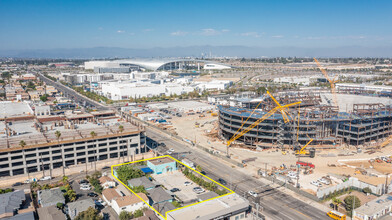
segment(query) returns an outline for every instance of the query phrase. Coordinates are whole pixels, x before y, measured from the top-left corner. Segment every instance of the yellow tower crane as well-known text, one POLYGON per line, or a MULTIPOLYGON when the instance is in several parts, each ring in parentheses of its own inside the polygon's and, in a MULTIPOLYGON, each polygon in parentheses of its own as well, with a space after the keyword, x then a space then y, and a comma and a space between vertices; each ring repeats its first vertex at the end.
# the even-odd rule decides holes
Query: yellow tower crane
MULTIPOLYGON (((285 123, 289 122, 289 117, 288 119, 287 112, 288 108, 301 103, 302 102, 297 102, 285 105, 280 105, 282 104, 278 103, 276 99, 267 91, 267 93, 277 105, 277 107, 276 107, 267 113, 263 115, 263 116, 248 127, 240 131, 245 124, 253 113, 256 111, 254 110, 253 109, 252 113, 241 126, 237 131, 231 138, 227 143, 227 149, 228 149, 232 142, 236 140, 255 127, 260 123, 262 122, 274 114, 275 112, 280 111, 284 120, 285 123)), ((261 104, 259 103, 258 107, 261 104)))
POLYGON ((333 102, 335 106, 339 108, 337 100, 336 90, 335 83, 339 82, 338 81, 336 78, 337 76, 334 77, 334 79, 330 79, 327 73, 322 67, 321 65, 315 57, 314 60, 318 66, 320 70, 324 76, 328 81, 330 84, 332 94, 333 98, 333 102))

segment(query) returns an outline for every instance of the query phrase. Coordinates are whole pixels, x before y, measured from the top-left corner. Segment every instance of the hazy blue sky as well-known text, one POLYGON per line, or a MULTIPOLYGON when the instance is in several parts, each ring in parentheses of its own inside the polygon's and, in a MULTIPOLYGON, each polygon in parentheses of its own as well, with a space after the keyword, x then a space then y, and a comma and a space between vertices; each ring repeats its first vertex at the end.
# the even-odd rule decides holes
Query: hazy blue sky
POLYGON ((313 47, 329 47, 358 45, 363 46, 392 46, 392 1, 348 1, 344 0, 336 1, 301 1, 297 0, 285 1, 271 0, 267 1, 197 0, 168 1, 170 0, 152 1, 145 0, 137 1, 126 0, 118 1, 82 0, 76 1, 66 0, 62 1, 52 0, 43 1, 37 0, 0 0, 0 49, 38 49, 96 47, 100 46, 111 47, 140 48, 204 45, 237 45, 271 47, 280 46, 313 47))

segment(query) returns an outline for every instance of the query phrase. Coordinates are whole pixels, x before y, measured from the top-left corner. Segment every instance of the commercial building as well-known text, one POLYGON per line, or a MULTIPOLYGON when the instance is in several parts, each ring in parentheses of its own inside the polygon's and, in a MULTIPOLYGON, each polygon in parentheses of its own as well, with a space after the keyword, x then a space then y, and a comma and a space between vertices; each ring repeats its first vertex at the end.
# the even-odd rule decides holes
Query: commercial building
POLYGON ((196 219, 200 220, 221 219, 236 220, 245 219, 250 210, 250 206, 249 201, 242 198, 236 194, 232 194, 200 203, 187 207, 176 210, 171 212, 167 212, 167 220, 191 220, 196 219))
POLYGON ((220 70, 225 69, 229 69, 232 67, 227 65, 218 63, 213 61, 200 60, 190 59, 185 59, 168 58, 164 59, 132 59, 124 60, 102 61, 87 61, 84 65, 85 69, 94 69, 99 67, 102 68, 122 68, 126 67, 133 68, 138 68, 144 70, 150 70, 154 71, 161 70, 188 70, 192 69, 195 70, 199 70, 204 67, 204 68, 209 70, 216 69, 220 70))
POLYGON ((160 174, 177 170, 176 162, 173 160, 167 157, 162 157, 164 158, 160 158, 149 160, 147 162, 147 166, 156 174, 160 174))
POLYGON ((381 196, 369 202, 364 204, 360 207, 354 210, 354 215, 355 219, 362 220, 368 220, 379 219, 383 216, 387 215, 387 214, 392 212, 392 196, 391 194, 387 194, 382 196, 381 196))
POLYGON ((0 154, 0 177, 4 177, 39 172, 48 172, 52 169, 59 168, 65 166, 70 166, 126 156, 129 161, 137 154, 145 152, 145 137, 143 128, 132 125, 129 123, 120 122, 113 111, 107 111, 87 113, 69 114, 64 115, 34 116, 28 104, 24 103, 0 103, 0 131, 0 154), (56 137, 56 131, 61 133, 61 137, 56 137), (119 129, 121 124, 123 127, 123 133, 119 129), (24 141, 24 146, 20 145, 22 140, 24 141), (1 104, 4 107, 2 112, 1 104))

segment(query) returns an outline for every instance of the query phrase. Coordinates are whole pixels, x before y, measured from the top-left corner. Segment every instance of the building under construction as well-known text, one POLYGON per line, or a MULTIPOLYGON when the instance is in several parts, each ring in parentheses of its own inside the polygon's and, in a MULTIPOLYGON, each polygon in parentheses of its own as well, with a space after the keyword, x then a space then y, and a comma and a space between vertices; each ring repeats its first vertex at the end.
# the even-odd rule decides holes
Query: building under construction
MULTIPOLYGON (((275 147, 286 147, 291 148, 300 145, 305 145, 310 139, 314 139, 310 145, 326 147, 333 147, 336 145, 344 144, 367 147, 373 141, 377 141, 383 138, 390 136, 392 132, 392 117, 391 106, 380 103, 354 104, 351 112, 342 112, 335 106, 323 104, 321 92, 296 91, 297 92, 285 92, 274 95, 276 99, 281 105, 301 101, 301 103, 288 110, 288 114, 289 122, 285 123, 282 114, 278 111, 254 127, 242 136, 238 138, 236 143, 240 142, 249 146, 266 148, 275 147)), ((219 106, 219 135, 223 138, 229 140, 239 130, 244 130, 254 123, 259 121, 263 116, 276 107, 275 103, 268 95, 256 100, 242 101, 239 107, 219 106), (244 127, 240 128, 243 123, 244 127)))

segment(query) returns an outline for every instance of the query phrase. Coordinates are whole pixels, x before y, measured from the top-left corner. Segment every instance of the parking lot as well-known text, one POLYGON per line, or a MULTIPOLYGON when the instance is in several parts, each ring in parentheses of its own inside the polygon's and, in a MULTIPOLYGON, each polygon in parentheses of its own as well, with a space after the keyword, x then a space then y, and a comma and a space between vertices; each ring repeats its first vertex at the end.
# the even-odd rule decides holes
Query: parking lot
MULTIPOLYGON (((179 171, 174 171, 174 172, 163 174, 155 174, 151 176, 157 181, 157 182, 161 184, 169 190, 173 189, 174 188, 178 188, 180 191, 174 193, 179 199, 185 203, 188 203, 196 201, 199 194, 195 193, 193 190, 194 187, 198 187, 198 185, 194 183, 187 178, 179 171), (183 184, 188 181, 192 183, 193 184, 186 186, 183 184)), ((208 192, 207 190, 204 192, 208 192)))
MULTIPOLYGON (((74 180, 71 185, 72 185, 72 188, 75 192, 77 196, 78 201, 79 200, 83 200, 89 198, 90 198, 87 194, 95 191, 91 190, 93 189, 89 190, 82 190, 80 189, 80 185, 78 181, 76 180, 74 180)), ((97 197, 93 198, 92 196, 93 200, 97 200, 99 198, 97 197)))

